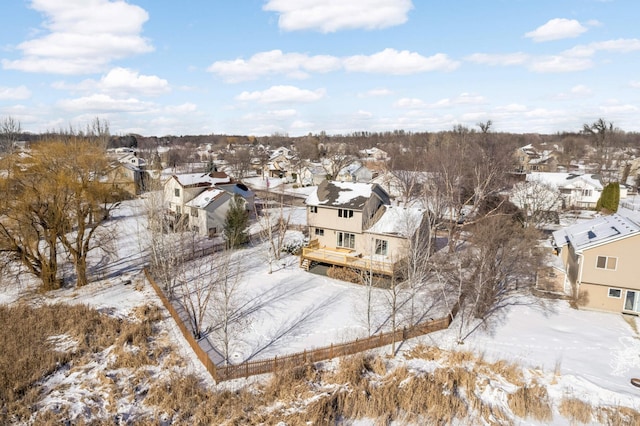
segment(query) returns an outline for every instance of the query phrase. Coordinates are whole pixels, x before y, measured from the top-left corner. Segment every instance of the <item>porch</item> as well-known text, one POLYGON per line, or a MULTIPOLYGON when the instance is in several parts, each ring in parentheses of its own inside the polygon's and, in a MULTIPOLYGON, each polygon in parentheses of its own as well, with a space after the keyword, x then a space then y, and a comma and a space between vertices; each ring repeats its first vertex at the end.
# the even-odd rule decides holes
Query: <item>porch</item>
POLYGON ((303 248, 300 258, 300 266, 305 269, 308 270, 312 262, 316 262, 355 269, 381 275, 394 276, 396 263, 392 262, 388 257, 382 256, 366 256, 351 249, 320 246, 318 239, 311 241, 308 246, 303 248))

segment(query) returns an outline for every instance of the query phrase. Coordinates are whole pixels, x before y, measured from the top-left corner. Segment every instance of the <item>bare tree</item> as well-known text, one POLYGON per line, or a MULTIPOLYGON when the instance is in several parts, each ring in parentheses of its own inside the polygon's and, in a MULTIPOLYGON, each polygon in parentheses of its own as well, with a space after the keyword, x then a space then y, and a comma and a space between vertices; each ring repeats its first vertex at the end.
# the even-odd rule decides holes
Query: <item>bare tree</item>
MULTIPOLYGON (((285 213, 284 205, 283 194, 280 194, 280 200, 276 209, 266 207, 262 211, 260 216, 256 210, 256 215, 260 228, 260 237, 267 243, 265 251, 268 265, 268 272, 270 275, 273 271, 273 262, 280 260, 290 219, 290 212, 285 213)), ((265 202, 270 203, 273 201, 270 195, 274 193, 267 190, 267 196, 265 202)), ((284 184, 281 187, 284 192, 284 184)))
POLYGON ((562 207, 562 198, 558 189, 539 181, 527 181, 518 183, 512 188, 510 200, 523 211, 524 227, 532 226, 539 229, 545 225, 557 220, 559 212, 562 207))
POLYGON ((458 341, 462 343, 465 339, 481 327, 490 325, 493 320, 497 320, 507 307, 522 304, 530 304, 532 299, 528 295, 535 282, 535 272, 541 264, 542 252, 537 243, 538 232, 533 228, 525 228, 507 216, 498 215, 486 217, 475 223, 465 242, 457 247, 456 251, 440 258, 438 274, 445 293, 455 294, 459 304, 458 317, 458 341))
POLYGON ((615 146, 615 139, 618 131, 612 122, 608 122, 602 118, 600 118, 592 124, 583 124, 583 133, 590 136, 595 150, 595 156, 594 160, 598 163, 598 173, 601 174, 606 184, 617 179, 611 175, 613 150, 615 146))
POLYGON ((241 308, 244 304, 243 295, 241 291, 241 271, 239 262, 233 259, 231 252, 227 251, 216 255, 216 264, 214 276, 213 303, 211 311, 212 317, 211 335, 215 338, 216 343, 221 346, 224 358, 226 364, 230 364, 232 352, 235 343, 241 340, 243 331, 249 324, 248 317, 242 314, 241 308))
POLYGON ((187 315, 192 332, 196 339, 202 338, 209 330, 205 323, 206 314, 210 308, 212 296, 221 278, 219 274, 218 266, 212 259, 205 257, 190 262, 188 268, 181 268, 180 271, 174 271, 177 276, 177 286, 175 296, 181 303, 187 315))
POLYGON ((0 153, 12 153, 14 149, 15 143, 18 142, 20 136, 22 131, 21 125, 19 121, 10 116, 0 119, 0 153))

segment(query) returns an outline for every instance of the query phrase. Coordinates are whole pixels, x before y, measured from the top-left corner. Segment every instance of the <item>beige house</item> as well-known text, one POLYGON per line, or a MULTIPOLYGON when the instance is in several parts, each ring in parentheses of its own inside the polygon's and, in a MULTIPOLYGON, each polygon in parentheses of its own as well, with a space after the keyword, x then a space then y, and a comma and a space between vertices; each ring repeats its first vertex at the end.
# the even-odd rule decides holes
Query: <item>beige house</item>
POLYGON ((564 266, 567 284, 571 286, 580 306, 589 309, 640 314, 640 280, 638 272, 638 254, 640 250, 640 213, 622 209, 617 214, 599 217, 554 232, 553 237, 554 247, 564 266))
POLYGON ((203 236, 213 237, 222 231, 231 198, 236 194, 244 200, 244 205, 250 215, 253 211, 255 194, 242 183, 233 182, 230 177, 223 172, 213 172, 211 173, 203 173, 172 175, 164 184, 164 197, 169 216, 172 217, 173 226, 191 230, 203 236))
POLYGON ((301 266, 307 269, 314 263, 348 267, 385 275, 392 275, 396 273, 399 262, 406 257, 407 240, 423 225, 424 209, 392 207, 388 195, 378 184, 330 181, 324 181, 318 187, 306 200, 310 242, 301 255, 301 266))

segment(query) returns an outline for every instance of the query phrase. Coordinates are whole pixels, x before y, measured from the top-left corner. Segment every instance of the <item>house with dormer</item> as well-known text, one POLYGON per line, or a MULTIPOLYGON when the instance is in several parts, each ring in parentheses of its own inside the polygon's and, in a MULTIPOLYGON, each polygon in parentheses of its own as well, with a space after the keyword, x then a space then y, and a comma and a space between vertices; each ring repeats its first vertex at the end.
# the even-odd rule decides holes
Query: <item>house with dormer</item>
POLYGON ((324 181, 306 198, 307 219, 311 241, 303 250, 301 257, 301 266, 307 269, 315 263, 347 267, 384 275, 394 275, 402 259, 406 257, 407 242, 419 228, 423 227, 424 210, 416 208, 391 207, 389 196, 380 185, 368 183, 324 181))
POLYGON ((579 306, 588 309, 635 314, 640 314, 640 283, 637 266, 640 249, 640 212, 620 208, 618 213, 599 217, 558 230, 553 233, 554 252, 559 256, 564 269, 565 281, 571 288, 579 306))
POLYGON ((527 174, 526 181, 540 182, 557 189, 563 201, 564 207, 571 208, 595 208, 597 202, 601 195, 604 186, 599 175, 568 173, 556 173, 532 172, 527 174))
POLYGON ((164 183, 164 194, 167 211, 172 220, 174 226, 190 229, 204 236, 213 236, 221 232, 229 205, 229 202, 234 195, 239 195, 244 200, 247 211, 252 212, 254 208, 254 193, 242 183, 234 182, 225 172, 214 172, 210 173, 174 174, 164 183))

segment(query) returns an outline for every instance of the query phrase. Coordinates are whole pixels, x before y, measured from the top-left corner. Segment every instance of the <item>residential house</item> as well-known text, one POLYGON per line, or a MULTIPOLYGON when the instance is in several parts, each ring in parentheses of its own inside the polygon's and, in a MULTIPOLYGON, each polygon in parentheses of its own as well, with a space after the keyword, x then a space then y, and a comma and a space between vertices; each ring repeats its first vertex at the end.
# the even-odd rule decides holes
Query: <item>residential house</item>
POLYGON ((188 225, 191 230, 201 235, 212 237, 222 232, 229 207, 229 203, 233 195, 227 191, 213 187, 209 187, 194 198, 185 204, 185 214, 188 214, 188 225))
POLYGON ((335 180, 346 182, 369 182, 374 177, 374 173, 368 168, 361 163, 356 161, 345 167, 340 170, 335 180))
POLYGON ((146 173, 141 169, 132 164, 116 162, 111 164, 105 175, 100 181, 113 186, 114 191, 119 193, 123 192, 133 197, 141 193, 144 186, 143 182, 145 181, 146 173))
POLYGON ((306 186, 314 186, 318 185, 324 181, 327 176, 327 172, 321 163, 306 162, 301 169, 298 178, 301 185, 306 186))
POLYGON ((365 149, 359 152, 362 160, 364 161, 385 162, 389 160, 389 157, 387 152, 380 149, 376 147, 365 149))
POLYGON ((203 173, 172 175, 164 184, 164 194, 169 213, 174 219, 174 223, 178 226, 185 226, 203 236, 214 236, 222 231, 231 198, 235 195, 241 196, 245 203, 245 207, 250 214, 254 211, 255 194, 242 183, 233 182, 230 177, 223 172, 214 172, 210 173, 203 173))
POLYGON ((301 266, 307 269, 314 263, 342 266, 387 275, 395 274, 400 261, 405 257, 407 240, 422 226, 424 213, 423 209, 392 207, 387 193, 378 184, 330 181, 324 181, 306 199, 309 234, 312 239, 301 255, 301 266))
POLYGON ((527 173, 532 171, 547 172, 554 172, 558 169, 558 164, 556 152, 552 150, 538 150, 533 145, 529 144, 517 149, 514 155, 516 162, 516 173, 527 173))
POLYGON ((287 148, 281 147, 272 152, 265 167, 265 175, 269 177, 284 178, 291 171, 291 162, 295 156, 293 152, 287 148))
MULTIPOLYGON (((601 194, 604 187, 600 177, 597 175, 566 173, 559 173, 532 172, 526 175, 526 181, 535 181, 544 183, 556 189, 560 192, 563 201, 564 207, 587 208, 595 208, 597 202, 601 194)), ((621 192, 621 199, 623 195, 621 192)))
POLYGON ((573 289, 573 293, 581 307, 597 310, 640 314, 640 282, 638 278, 638 252, 640 252, 640 214, 622 208, 619 213, 599 217, 561 229, 553 233, 553 242, 556 252, 561 259, 564 266, 565 280, 573 289))

